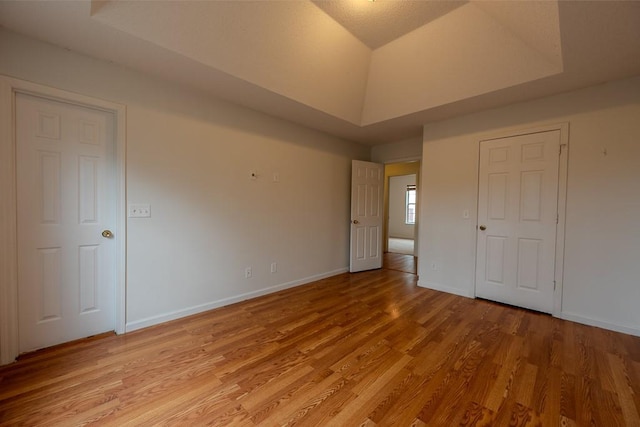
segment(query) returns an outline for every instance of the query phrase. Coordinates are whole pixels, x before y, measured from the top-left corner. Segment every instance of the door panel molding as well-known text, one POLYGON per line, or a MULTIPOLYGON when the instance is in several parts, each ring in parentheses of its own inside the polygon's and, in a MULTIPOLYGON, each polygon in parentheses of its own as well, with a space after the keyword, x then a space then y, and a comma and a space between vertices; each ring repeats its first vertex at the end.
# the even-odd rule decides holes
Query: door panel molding
MULTIPOLYGON (((117 183, 115 232, 116 248, 116 281, 115 318, 116 333, 125 333, 126 245, 126 186, 125 152, 126 106, 1 75, 0 76, 0 206, 0 285, 0 365, 10 363, 18 356, 19 350, 18 324, 17 233, 16 153, 15 126, 16 121, 15 98, 17 93, 21 93, 74 105, 107 111, 113 114, 115 119, 115 127, 114 131, 116 174, 117 183)), ((43 131, 55 133, 55 122, 43 123, 43 131)))
MULTIPOLYGON (((566 206, 568 171, 569 135, 569 122, 547 124, 521 129, 506 129, 488 134, 478 140, 478 150, 484 141, 490 141, 552 131, 559 131, 559 143, 560 151, 558 160, 557 201, 557 221, 555 243, 554 274, 555 287, 553 293, 553 306, 551 314, 555 316, 560 316, 562 312, 562 293, 564 258, 566 211, 566 206)), ((476 295, 477 279, 477 265, 478 253, 476 249, 475 278, 474 295, 476 295)), ((535 157, 536 151, 534 146, 527 152, 535 157)), ((478 201, 480 196, 480 188, 478 187, 478 201)), ((477 248, 478 233, 476 234, 476 248, 477 248)), ((478 178, 478 186, 481 184, 478 178)))

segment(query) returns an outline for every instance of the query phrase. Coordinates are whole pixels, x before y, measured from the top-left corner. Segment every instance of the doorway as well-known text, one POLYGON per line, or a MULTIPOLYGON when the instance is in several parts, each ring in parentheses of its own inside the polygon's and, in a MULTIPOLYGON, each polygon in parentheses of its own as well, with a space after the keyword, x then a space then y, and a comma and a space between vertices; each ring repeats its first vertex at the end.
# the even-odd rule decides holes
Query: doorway
POLYGON ((420 169, 420 161, 410 161, 406 162, 385 164, 384 213, 385 220, 384 239, 385 252, 408 256, 417 257, 419 248, 417 242, 418 230, 419 226, 418 221, 419 202, 418 198, 420 169))
POLYGON ((416 174, 396 176, 389 176, 388 225, 388 252, 409 255, 414 255, 415 228, 416 216, 416 174))

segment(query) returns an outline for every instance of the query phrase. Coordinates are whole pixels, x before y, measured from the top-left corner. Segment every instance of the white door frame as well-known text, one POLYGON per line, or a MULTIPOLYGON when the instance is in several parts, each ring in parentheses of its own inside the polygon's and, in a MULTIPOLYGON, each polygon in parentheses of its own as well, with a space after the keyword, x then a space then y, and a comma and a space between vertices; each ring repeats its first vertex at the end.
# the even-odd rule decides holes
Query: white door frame
MULTIPOLYGON (((560 148, 558 178, 558 195, 557 203, 558 219, 556 231, 555 251, 555 265, 554 278, 555 284, 553 310, 551 314, 555 317, 561 316, 562 310, 562 295, 565 239, 566 206, 568 171, 569 133, 569 122, 562 122, 522 129, 504 130, 494 134, 487 135, 478 141, 478 162, 480 161, 479 156, 481 142, 485 141, 537 133, 560 130, 560 148)), ((474 266, 474 297, 476 290, 476 280, 477 258, 478 254, 476 249, 475 258, 476 262, 474 266)), ((477 181, 478 185, 477 202, 480 196, 479 179, 480 168, 478 163, 478 177, 477 181)), ((476 232, 476 248, 478 236, 476 232)), ((477 217, 477 205, 476 207, 476 219, 477 217)), ((478 224, 475 225, 477 230, 478 224)))
POLYGON ((17 193, 15 124, 16 120, 15 98, 17 92, 39 97, 106 111, 115 115, 115 154, 117 187, 116 204, 116 223, 114 229, 116 244, 116 272, 115 325, 116 333, 125 333, 126 308, 126 204, 125 133, 126 107, 122 105, 0 75, 0 308, 0 365, 12 363, 19 354, 17 254, 17 193))

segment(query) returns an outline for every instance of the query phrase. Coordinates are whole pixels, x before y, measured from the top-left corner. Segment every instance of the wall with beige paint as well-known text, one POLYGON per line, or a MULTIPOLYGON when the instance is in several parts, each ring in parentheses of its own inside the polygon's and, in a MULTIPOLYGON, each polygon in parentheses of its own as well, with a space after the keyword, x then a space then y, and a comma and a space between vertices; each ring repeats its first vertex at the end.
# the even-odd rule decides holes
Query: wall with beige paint
POLYGON ((421 285, 469 296, 474 296, 475 257, 477 202, 479 140, 504 135, 543 124, 567 122, 569 127, 568 179, 566 209, 564 268, 561 317, 625 332, 640 335, 640 312, 637 308, 640 296, 638 255, 640 251, 640 122, 640 77, 592 87, 564 94, 431 124, 424 126, 423 166, 420 196, 425 200, 420 213, 420 233, 421 255, 418 268, 421 285), (468 208, 472 219, 463 219, 463 212, 468 208))
POLYGON ((422 155, 422 136, 417 136, 419 137, 390 142, 386 144, 381 144, 371 147, 371 162, 384 163, 386 164, 419 160, 422 155))
POLYGON ((344 271, 348 266, 351 159, 369 160, 369 148, 201 95, 196 92, 114 65, 11 33, 2 30, 0 40, 0 73, 25 80, 124 104, 127 109, 127 203, 150 203, 152 218, 128 220, 127 253, 127 328, 134 329, 344 271), (244 271, 248 265, 253 268, 253 277, 245 280, 244 271), (271 262, 278 262, 277 273, 270 273, 271 262), (250 180, 249 171, 257 172, 257 180, 250 180), (273 182, 273 174, 279 174, 279 182, 273 182))

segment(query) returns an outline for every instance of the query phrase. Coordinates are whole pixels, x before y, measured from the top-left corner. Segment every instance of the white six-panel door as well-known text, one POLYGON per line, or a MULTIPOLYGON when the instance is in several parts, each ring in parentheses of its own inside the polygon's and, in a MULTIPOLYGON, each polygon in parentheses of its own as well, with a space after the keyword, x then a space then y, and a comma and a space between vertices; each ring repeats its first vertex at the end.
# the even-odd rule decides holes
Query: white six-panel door
POLYGON ((549 313, 553 311, 555 251, 558 214, 558 179, 560 144, 560 131, 549 131, 480 142, 480 151, 476 283, 476 296, 549 313))
POLYGON ((112 113, 23 94, 16 94, 16 132, 18 203, 18 303, 20 352, 28 351, 112 330, 115 326, 115 244, 112 238, 101 234, 115 224, 115 180, 112 156, 114 152, 113 138, 114 118, 112 113))
POLYGON ((382 164, 353 160, 352 167, 351 212, 351 232, 350 271, 355 272, 381 268, 382 264, 383 187, 384 183, 384 168, 382 164))

